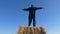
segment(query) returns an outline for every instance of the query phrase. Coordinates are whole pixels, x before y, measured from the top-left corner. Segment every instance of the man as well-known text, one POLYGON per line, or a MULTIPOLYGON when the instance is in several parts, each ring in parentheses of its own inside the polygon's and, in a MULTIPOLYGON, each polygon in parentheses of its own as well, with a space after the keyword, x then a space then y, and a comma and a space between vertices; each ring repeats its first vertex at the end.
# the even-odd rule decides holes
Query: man
POLYGON ((27 11, 29 11, 29 17, 28 15, 29 19, 28 17, 29 21, 28 27, 29 25, 30 27, 32 20, 33 18, 33 26, 36 26, 36 22, 35 17, 36 10, 41 9, 43 8, 41 7, 36 8, 38 7, 34 7, 33 3, 31 6, 31 7, 24 9, 22 10, 27 11))

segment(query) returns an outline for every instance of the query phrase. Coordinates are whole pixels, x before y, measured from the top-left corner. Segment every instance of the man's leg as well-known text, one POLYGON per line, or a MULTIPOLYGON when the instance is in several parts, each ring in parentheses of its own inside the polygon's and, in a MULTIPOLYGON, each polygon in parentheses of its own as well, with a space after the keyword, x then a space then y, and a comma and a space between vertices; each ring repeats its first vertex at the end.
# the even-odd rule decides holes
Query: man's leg
POLYGON ((36 26, 35 16, 33 16, 33 26, 36 26))
POLYGON ((29 18, 29 22, 28 26, 30 26, 32 21, 32 17, 30 15, 29 18))

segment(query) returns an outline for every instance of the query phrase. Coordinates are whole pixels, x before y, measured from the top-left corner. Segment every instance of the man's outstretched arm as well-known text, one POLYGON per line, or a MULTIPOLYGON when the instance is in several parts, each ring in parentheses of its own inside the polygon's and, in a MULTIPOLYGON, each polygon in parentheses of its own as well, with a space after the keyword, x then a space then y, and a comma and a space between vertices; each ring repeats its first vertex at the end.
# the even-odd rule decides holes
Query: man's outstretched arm
POLYGON ((22 10, 27 11, 30 9, 28 8, 22 10))
POLYGON ((34 9, 43 9, 43 7, 37 7, 34 9))

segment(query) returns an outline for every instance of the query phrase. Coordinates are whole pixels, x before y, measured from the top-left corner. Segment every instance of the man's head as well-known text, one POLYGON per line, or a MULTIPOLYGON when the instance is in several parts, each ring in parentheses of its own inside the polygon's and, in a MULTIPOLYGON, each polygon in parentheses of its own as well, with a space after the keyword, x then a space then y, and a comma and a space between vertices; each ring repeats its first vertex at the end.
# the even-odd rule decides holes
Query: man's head
POLYGON ((34 7, 34 4, 31 4, 31 7, 34 7))

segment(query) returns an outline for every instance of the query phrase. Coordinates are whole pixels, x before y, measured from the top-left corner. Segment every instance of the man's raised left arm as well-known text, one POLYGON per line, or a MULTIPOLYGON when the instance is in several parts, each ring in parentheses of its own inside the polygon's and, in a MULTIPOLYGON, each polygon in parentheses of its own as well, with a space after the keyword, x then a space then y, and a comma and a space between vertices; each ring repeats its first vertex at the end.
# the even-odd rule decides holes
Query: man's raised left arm
POLYGON ((34 9, 43 9, 43 7, 37 7, 34 9))

